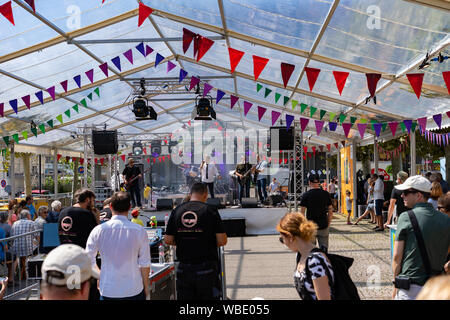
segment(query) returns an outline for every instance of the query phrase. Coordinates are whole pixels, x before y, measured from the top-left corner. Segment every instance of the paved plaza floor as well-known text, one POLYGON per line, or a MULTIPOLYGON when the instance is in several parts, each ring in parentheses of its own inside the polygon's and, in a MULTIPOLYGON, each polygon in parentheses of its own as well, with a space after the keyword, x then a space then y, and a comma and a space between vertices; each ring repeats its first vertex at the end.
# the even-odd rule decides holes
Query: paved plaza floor
MULTIPOLYGON (((291 299, 300 299, 293 285, 293 276, 295 265, 295 254, 280 243, 277 235, 265 235, 262 236, 233 237, 229 239, 225 252, 226 266, 227 295, 231 300, 251 299, 257 297, 268 300, 291 299)), ((357 287, 362 300, 390 300, 393 289, 392 285, 389 231, 379 232, 372 231, 373 225, 364 220, 356 226, 346 224, 346 218, 336 213, 330 229, 329 252, 354 258, 354 263, 350 270, 350 274, 357 287)))

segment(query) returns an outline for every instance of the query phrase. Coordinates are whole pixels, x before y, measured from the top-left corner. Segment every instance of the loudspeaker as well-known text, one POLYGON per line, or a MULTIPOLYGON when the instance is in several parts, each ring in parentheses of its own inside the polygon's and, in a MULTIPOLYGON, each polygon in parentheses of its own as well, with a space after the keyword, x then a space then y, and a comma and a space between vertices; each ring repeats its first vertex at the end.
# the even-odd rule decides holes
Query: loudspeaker
POLYGON ((242 237, 246 235, 246 231, 245 218, 225 218, 227 219, 222 219, 225 231, 228 237, 242 237))
POLYGON ((173 208, 173 199, 158 198, 156 202, 156 207, 157 211, 166 210, 172 210, 173 208))
POLYGON ((94 154, 100 155, 111 154, 116 154, 118 150, 118 145, 117 130, 108 131, 104 130, 102 131, 92 130, 92 141, 94 152, 94 154))
POLYGON ((213 205, 217 207, 217 209, 222 209, 226 207, 221 203, 221 198, 208 198, 207 200, 207 204, 213 205))
POLYGON ((294 146, 294 134, 293 127, 290 127, 289 130, 286 130, 286 127, 270 127, 270 144, 271 151, 275 145, 276 141, 278 141, 278 149, 287 151, 288 150, 293 150, 294 146))
POLYGON ((270 195, 269 197, 269 201, 270 205, 275 206, 279 203, 283 203, 283 199, 281 195, 270 195))
POLYGON ((242 200, 241 204, 242 208, 257 208, 257 199, 255 198, 242 198, 242 200))

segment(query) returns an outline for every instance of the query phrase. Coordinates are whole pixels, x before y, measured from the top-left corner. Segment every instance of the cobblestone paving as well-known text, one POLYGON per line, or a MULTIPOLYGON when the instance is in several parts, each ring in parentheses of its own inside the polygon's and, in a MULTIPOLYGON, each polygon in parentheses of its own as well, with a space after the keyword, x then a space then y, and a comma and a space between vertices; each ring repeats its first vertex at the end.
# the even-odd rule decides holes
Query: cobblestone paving
MULTIPOLYGON (((295 254, 291 252, 278 241, 278 235, 266 235, 264 236, 253 236, 238 238, 230 238, 226 248, 226 266, 227 294, 230 299, 251 299, 257 297, 276 300, 281 299, 299 299, 298 295, 293 286, 293 273, 295 266, 295 254)), ((390 300, 392 295, 389 231, 379 232, 372 231, 373 225, 364 220, 357 226, 346 224, 346 217, 337 214, 333 220, 330 231, 330 252, 354 258, 354 263, 350 270, 351 277, 358 288, 362 300, 390 300)))

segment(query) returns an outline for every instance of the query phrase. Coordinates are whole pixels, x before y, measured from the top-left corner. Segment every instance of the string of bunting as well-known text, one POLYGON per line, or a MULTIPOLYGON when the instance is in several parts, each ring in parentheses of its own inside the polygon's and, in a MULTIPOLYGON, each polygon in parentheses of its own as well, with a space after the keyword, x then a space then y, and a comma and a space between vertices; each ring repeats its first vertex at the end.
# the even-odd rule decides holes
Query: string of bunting
POLYGON ((387 159, 389 160, 393 158, 397 158, 401 153, 402 151, 406 151, 406 149, 408 145, 409 139, 405 139, 405 140, 401 142, 399 146, 392 150, 388 150, 383 148, 382 146, 378 144, 378 152, 379 154, 382 153, 386 154, 387 159))
POLYGON ((449 145, 450 135, 450 133, 445 133, 441 134, 432 132, 427 130, 421 130, 420 132, 422 136, 424 136, 427 141, 436 145, 445 146, 449 145))

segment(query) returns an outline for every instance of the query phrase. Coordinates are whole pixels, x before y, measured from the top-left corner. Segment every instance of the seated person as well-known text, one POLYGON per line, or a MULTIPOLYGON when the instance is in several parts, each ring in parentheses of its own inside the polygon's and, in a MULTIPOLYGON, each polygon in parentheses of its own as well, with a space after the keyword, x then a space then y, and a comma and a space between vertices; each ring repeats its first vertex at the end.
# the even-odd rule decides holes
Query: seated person
POLYGON ((270 196, 271 195, 277 195, 281 193, 280 185, 277 181, 276 178, 273 178, 273 180, 269 186, 268 187, 270 196))

